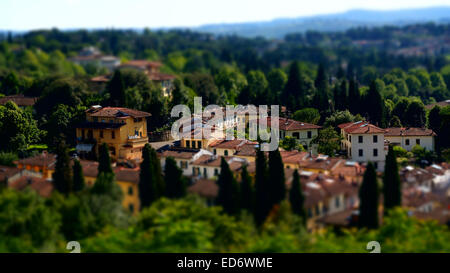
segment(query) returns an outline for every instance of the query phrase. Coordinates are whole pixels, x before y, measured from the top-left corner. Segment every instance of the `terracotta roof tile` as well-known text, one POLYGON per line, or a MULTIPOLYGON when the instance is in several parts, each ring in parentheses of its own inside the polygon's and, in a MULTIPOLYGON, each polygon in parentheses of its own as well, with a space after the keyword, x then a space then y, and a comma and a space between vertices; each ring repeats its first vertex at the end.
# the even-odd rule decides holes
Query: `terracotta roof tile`
POLYGON ((386 130, 385 136, 436 136, 435 132, 434 131, 430 129, 422 128, 409 127, 407 128, 388 128, 384 129, 386 130))
POLYGON ((117 107, 103 107, 101 108, 92 108, 87 110, 87 112, 91 115, 89 116, 98 117, 125 117, 130 116, 134 118, 145 117, 151 116, 151 114, 146 112, 136 110, 127 108, 117 107))

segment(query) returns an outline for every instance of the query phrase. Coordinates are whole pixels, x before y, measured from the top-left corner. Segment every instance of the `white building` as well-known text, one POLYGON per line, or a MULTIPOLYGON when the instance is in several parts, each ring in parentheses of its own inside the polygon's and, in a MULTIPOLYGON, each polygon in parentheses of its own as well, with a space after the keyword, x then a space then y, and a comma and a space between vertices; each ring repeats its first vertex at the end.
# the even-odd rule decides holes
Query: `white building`
POLYGON ((343 138, 341 144, 341 148, 347 152, 348 157, 354 161, 361 162, 373 162, 377 171, 383 171, 384 169, 385 160, 387 149, 385 149, 384 130, 367 122, 359 121, 349 123, 341 124, 338 126, 341 130, 341 134, 343 138))
POLYGON ((435 138, 436 134, 431 129, 419 128, 414 128, 389 128, 385 129, 385 139, 391 144, 400 146, 406 150, 410 152, 415 145, 419 145, 429 151, 435 151, 435 138))

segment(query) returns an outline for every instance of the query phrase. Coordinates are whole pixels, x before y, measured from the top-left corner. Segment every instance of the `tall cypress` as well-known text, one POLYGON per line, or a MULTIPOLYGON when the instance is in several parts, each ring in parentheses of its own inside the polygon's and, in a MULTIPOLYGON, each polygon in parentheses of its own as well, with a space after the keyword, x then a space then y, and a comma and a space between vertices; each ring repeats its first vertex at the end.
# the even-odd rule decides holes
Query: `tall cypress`
POLYGON ((366 103, 366 111, 368 115, 370 121, 374 124, 381 127, 385 127, 385 112, 384 108, 385 108, 383 99, 378 89, 377 85, 375 81, 372 81, 365 99, 366 103))
POLYGON ((256 155, 256 160, 255 189, 255 201, 254 216, 256 224, 260 226, 263 224, 271 209, 270 190, 268 178, 268 174, 266 158, 263 151, 258 148, 256 155))
POLYGON ((184 179, 182 176, 182 170, 178 167, 174 158, 172 157, 167 157, 165 163, 164 178, 166 190, 165 191, 165 196, 169 198, 180 198, 186 196, 186 184, 184 179))
POLYGON ((70 158, 68 153, 68 149, 63 141, 58 144, 56 154, 57 152, 57 156, 55 166, 55 170, 52 176, 53 182, 55 189, 61 193, 66 194, 70 194, 73 190, 73 181, 70 164, 70 158))
POLYGON ((125 96, 126 98, 125 91, 125 86, 122 74, 120 70, 116 70, 113 75, 112 79, 109 82, 107 88, 108 91, 110 96, 109 100, 109 104, 113 106, 123 106, 125 103, 125 96))
POLYGON ((85 182, 83 173, 82 166, 79 160, 75 159, 74 162, 72 169, 73 169, 73 190, 76 192, 83 190, 85 186, 85 182))
POLYGON ((292 110, 299 108, 304 106, 305 91, 299 64, 297 61, 291 63, 289 70, 288 80, 282 93, 281 99, 282 103, 292 110))
POLYGON ((229 166, 224 157, 221 157, 221 171, 218 178, 217 182, 218 186, 218 195, 216 199, 217 204, 223 207, 224 212, 228 214, 236 214, 239 210, 239 192, 237 183, 229 167, 229 166))
POLYGON ((389 150, 386 158, 385 169, 383 179, 384 208, 385 214, 390 208, 401 206, 402 198, 401 182, 399 174, 398 165, 396 159, 396 155, 394 151, 392 146, 389 146, 389 150))
POLYGON ((109 149, 106 143, 103 143, 99 148, 99 157, 98 174, 103 173, 113 173, 112 167, 111 164, 111 160, 109 154, 109 149))
POLYGON ((284 166, 282 160, 281 155, 278 149, 269 152, 268 170, 269 172, 270 193, 271 197, 271 206, 276 204, 280 204, 286 197, 285 177, 284 170, 284 166))
POLYGON ((354 78, 351 78, 349 82, 348 100, 349 104, 349 110, 352 114, 356 115, 356 114, 360 113, 361 95, 360 93, 358 84, 354 78))
POLYGON ((359 215, 358 224, 360 228, 366 228, 373 229, 378 228, 379 224, 378 217, 379 193, 375 168, 372 162, 369 162, 366 170, 363 177, 363 181, 360 187, 359 192, 359 215))
POLYGON ((152 171, 153 164, 151 154, 151 146, 147 143, 144 147, 142 152, 142 156, 143 160, 140 165, 140 173, 139 186, 140 208, 142 209, 151 205, 157 198, 157 188, 154 180, 152 176, 153 172, 152 171))
POLYGON ((306 211, 304 207, 304 204, 305 198, 302 191, 298 170, 295 170, 293 176, 292 185, 289 194, 289 199, 293 213, 294 213, 302 218, 303 223, 306 224, 306 211))
POLYGON ((252 179, 248 173, 247 168, 248 167, 244 166, 241 173, 240 194, 241 195, 240 202, 241 208, 250 212, 252 212, 254 207, 254 191, 252 183, 252 179))
POLYGON ((152 179, 155 181, 157 198, 159 198, 164 195, 165 190, 165 186, 164 179, 162 174, 162 170, 160 161, 157 155, 156 150, 151 147, 150 146, 150 151, 152 167, 152 179))
POLYGON ((347 98, 348 96, 348 91, 347 82, 344 78, 344 80, 342 80, 340 84, 336 84, 334 88, 334 101, 335 109, 336 111, 340 111, 347 110, 349 107, 347 98))
POLYGON ((320 64, 318 68, 317 75, 315 81, 316 92, 313 98, 313 105, 317 108, 322 112, 328 110, 329 108, 328 83, 328 79, 326 74, 324 65, 320 64))

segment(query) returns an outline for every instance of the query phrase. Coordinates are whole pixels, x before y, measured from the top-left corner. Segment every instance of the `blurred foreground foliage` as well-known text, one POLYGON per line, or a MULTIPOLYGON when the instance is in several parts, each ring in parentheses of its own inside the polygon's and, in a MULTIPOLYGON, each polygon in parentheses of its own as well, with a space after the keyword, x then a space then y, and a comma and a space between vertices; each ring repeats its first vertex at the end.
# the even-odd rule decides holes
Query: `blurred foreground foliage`
POLYGON ((370 231, 353 229, 345 229, 338 232, 329 229, 313 234, 307 233, 302 227, 300 218, 292 214, 287 202, 282 203, 278 209, 270 215, 261 229, 256 228, 250 215, 244 211, 238 216, 230 216, 223 213, 221 207, 208 207, 200 197, 190 196, 176 200, 162 198, 135 216, 128 215, 125 211, 118 207, 119 199, 108 198, 88 190, 67 196, 54 193, 50 199, 42 199, 33 191, 28 190, 21 192, 9 189, 3 189, 0 194, 0 252, 68 252, 65 248, 67 241, 77 240, 81 243, 81 252, 353 252, 368 252, 365 247, 369 241, 380 241, 382 252, 450 252, 450 232, 448 227, 429 221, 418 220, 409 216, 403 209, 396 209, 384 218, 384 224, 377 230, 370 231))

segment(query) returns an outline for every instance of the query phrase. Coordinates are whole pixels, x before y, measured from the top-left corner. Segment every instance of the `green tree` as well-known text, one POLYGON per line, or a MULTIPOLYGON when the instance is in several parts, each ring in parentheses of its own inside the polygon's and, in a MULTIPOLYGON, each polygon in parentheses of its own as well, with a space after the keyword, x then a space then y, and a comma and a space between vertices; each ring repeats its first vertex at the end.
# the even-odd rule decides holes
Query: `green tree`
POLYGON ((330 106, 329 101, 328 78, 323 64, 320 64, 318 68, 317 75, 316 80, 315 78, 316 93, 314 94, 313 101, 313 105, 318 108, 321 113, 325 111, 329 110, 330 106))
POLYGON ((254 206, 255 197, 254 194, 254 189, 252 184, 252 180, 247 170, 247 166, 243 166, 241 174, 240 193, 240 201, 241 209, 247 210, 249 212, 253 212, 254 206))
POLYGON ((418 127, 420 128, 425 127, 426 123, 426 112, 425 108, 423 104, 420 100, 414 100, 409 103, 409 104, 406 110, 405 115, 405 119, 403 123, 407 126, 412 127, 418 127))
POLYGON ((342 80, 340 84, 336 84, 333 90, 334 90, 334 107, 336 111, 339 110, 341 111, 349 109, 348 100, 348 87, 347 82, 346 80, 342 80))
POLYGON ((121 106, 125 105, 126 101, 126 88, 124 80, 122 76, 122 74, 121 70, 116 70, 113 75, 107 86, 107 91, 109 94, 109 104, 113 106, 121 106))
POLYGON ((140 166, 140 173, 139 192, 141 204, 141 209, 149 206, 155 201, 160 198, 164 190, 163 185, 164 187, 160 164, 155 152, 153 148, 147 143, 143 149, 142 156, 143 160, 140 166))
POLYGON ((293 178, 291 188, 289 194, 289 199, 293 213, 301 217, 304 224, 305 226, 306 224, 306 209, 305 211, 304 204, 305 198, 302 191, 298 170, 294 170, 293 178))
POLYGON ((31 112, 22 110, 12 101, 8 101, 4 106, 0 106, 0 150, 5 151, 16 152, 19 150, 24 150, 31 144, 38 142, 43 134, 43 132, 38 129, 36 121, 32 117, 31 112))
POLYGON ((68 149, 63 141, 58 144, 56 153, 57 155, 55 166, 55 170, 52 176, 54 186, 56 190, 63 194, 67 195, 73 191, 73 182, 72 171, 70 165, 70 158, 68 153, 68 149))
POLYGON ((354 122, 362 120, 362 118, 359 114, 355 116, 351 114, 348 110, 344 110, 346 111, 337 111, 325 119, 324 126, 327 127, 331 127, 336 128, 341 124, 350 122, 354 122))
POLYGON ((369 118, 370 122, 378 126, 385 127, 385 111, 384 102, 382 98, 378 87, 376 81, 373 81, 370 85, 369 91, 368 92, 365 98, 366 104, 366 112, 369 118))
POLYGON ((240 205, 239 202, 239 189, 236 181, 233 174, 230 169, 229 166, 224 157, 221 157, 221 171, 218 178, 217 182, 218 188, 218 193, 216 201, 217 204, 223 207, 224 212, 231 215, 238 213, 240 205))
POLYGON ((72 167, 73 171, 73 190, 76 192, 81 191, 83 190, 85 186, 85 182, 83 173, 82 166, 79 160, 75 159, 72 167))
POLYGON ((107 144, 105 143, 103 143, 99 148, 99 157, 98 174, 105 173, 113 173, 112 167, 111 164, 111 160, 109 154, 109 149, 107 144))
POLYGON ((298 110, 294 113, 293 118, 298 121, 305 122, 309 123, 316 124, 319 122, 321 116, 318 110, 314 108, 303 108, 305 109, 298 110))
POLYGON ((349 105, 349 109, 352 114, 356 114, 361 113, 361 95, 358 84, 354 78, 351 78, 349 82, 349 93, 348 97, 349 105))
POLYGON ((369 162, 366 170, 363 177, 363 181, 360 187, 359 192, 360 205, 359 206, 359 214, 358 223, 359 227, 363 228, 374 229, 378 228, 379 222, 378 218, 379 192, 375 168, 373 163, 369 162))
POLYGON ((389 146, 389 150, 387 156, 386 155, 385 169, 383 177, 383 188, 384 204, 385 214, 389 210, 393 208, 401 205, 402 195, 401 186, 401 182, 400 178, 399 173, 396 154, 393 148, 393 146, 389 146))
POLYGON ((288 79, 287 76, 284 71, 278 68, 273 68, 267 75, 269 94, 269 98, 270 104, 279 104, 282 92, 284 89, 288 79))
POLYGON ((304 86, 303 77, 300 70, 299 62, 295 61, 291 63, 289 70, 288 79, 284 89, 281 98, 281 102, 291 110, 302 107, 306 104, 304 100, 306 93, 306 91, 304 86))
POLYGON ((166 185, 165 193, 166 197, 171 198, 180 198, 186 196, 186 184, 184 179, 182 175, 182 171, 177 165, 175 159, 171 157, 167 157, 166 159, 164 173, 165 187, 166 185))
POLYGON ((327 128, 320 130, 317 136, 315 136, 311 142, 313 144, 318 144, 318 152, 321 153, 331 156, 334 156, 336 152, 340 149, 340 144, 341 136, 331 127, 327 127, 327 128))
POLYGON ((258 226, 261 226, 272 209, 270 199, 270 187, 268 177, 268 172, 266 158, 263 151, 258 148, 256 156, 256 163, 255 186, 255 204, 254 213, 255 221, 258 226))
POLYGON ((284 170, 284 166, 282 160, 281 155, 278 149, 269 152, 268 168, 269 176, 271 204, 272 207, 277 204, 279 205, 286 197, 285 175, 284 170))
POLYGON ((389 127, 395 127, 399 128, 402 127, 401 121, 400 121, 399 117, 394 115, 394 117, 393 115, 389 122, 389 127))

